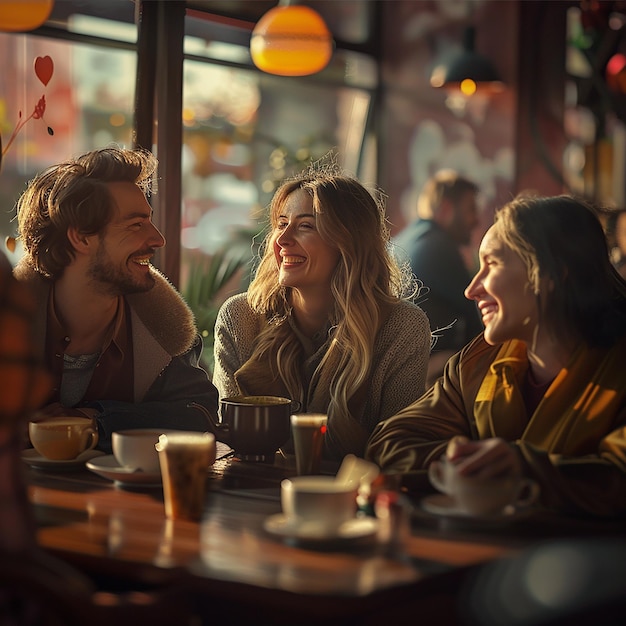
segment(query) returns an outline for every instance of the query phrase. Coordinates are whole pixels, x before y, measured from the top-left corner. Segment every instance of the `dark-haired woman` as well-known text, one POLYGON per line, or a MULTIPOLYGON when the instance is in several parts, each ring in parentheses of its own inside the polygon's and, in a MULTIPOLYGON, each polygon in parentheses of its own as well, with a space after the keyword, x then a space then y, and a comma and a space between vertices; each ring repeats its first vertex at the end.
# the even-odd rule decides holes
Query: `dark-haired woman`
POLYGON ((443 377, 419 400, 378 426, 369 441, 367 456, 377 462, 387 474, 401 474, 406 486, 424 488, 426 468, 443 454, 456 463, 462 473, 486 478, 509 472, 521 473, 539 482, 543 505, 562 511, 607 515, 626 514, 626 283, 610 264, 605 235, 592 207, 569 196, 547 197, 518 197, 497 212, 493 226, 486 232, 480 247, 480 269, 466 289, 466 296, 478 303, 485 331, 448 361, 443 377))

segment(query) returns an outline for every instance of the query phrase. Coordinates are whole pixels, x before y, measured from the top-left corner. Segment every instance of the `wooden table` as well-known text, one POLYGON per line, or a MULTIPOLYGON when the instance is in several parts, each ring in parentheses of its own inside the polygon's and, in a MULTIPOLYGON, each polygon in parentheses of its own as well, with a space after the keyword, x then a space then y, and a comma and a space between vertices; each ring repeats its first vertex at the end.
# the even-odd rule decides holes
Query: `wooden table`
POLYGON ((166 520, 161 488, 128 489, 119 487, 83 468, 75 471, 58 473, 27 468, 27 481, 38 528, 39 545, 105 584, 132 587, 156 587, 182 583, 192 594, 201 614, 227 614, 234 623, 247 618, 262 624, 264 615, 268 623, 303 623, 334 620, 338 623, 374 623, 394 613, 419 605, 422 616, 428 611, 437 616, 426 623, 453 623, 454 595, 470 570, 492 559, 505 556, 550 537, 598 531, 596 523, 563 525, 563 520, 527 519, 504 526, 473 527, 426 515, 415 505, 411 515, 411 533, 400 552, 374 540, 318 547, 297 545, 280 540, 262 529, 267 516, 280 512, 279 481, 294 472, 287 466, 245 463, 233 458, 217 461, 210 475, 203 518, 200 523, 166 520))

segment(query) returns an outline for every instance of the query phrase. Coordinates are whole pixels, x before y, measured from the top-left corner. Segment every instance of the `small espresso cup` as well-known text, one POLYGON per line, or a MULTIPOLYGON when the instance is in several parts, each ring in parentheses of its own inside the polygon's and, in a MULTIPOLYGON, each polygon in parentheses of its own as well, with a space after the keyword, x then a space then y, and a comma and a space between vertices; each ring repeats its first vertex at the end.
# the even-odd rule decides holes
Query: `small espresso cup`
POLYGON ((41 421, 32 421, 28 423, 29 438, 36 451, 42 456, 51 460, 74 460, 82 453, 95 447, 98 442, 97 429, 92 419, 74 416, 48 418, 41 421))
POLYGON ((319 474, 325 434, 327 426, 327 415, 311 413, 291 414, 290 421, 296 461, 296 470, 298 475, 306 475, 319 474))
POLYGON ((281 485, 281 501, 283 513, 287 519, 296 524, 305 524, 313 526, 321 532, 330 533, 334 532, 344 523, 355 517, 357 505, 356 503, 357 489, 356 485, 337 481, 334 476, 315 475, 313 476, 299 476, 282 480, 281 485))
POLYGON ((450 496, 453 500, 458 511, 464 514, 472 516, 500 515, 507 506, 523 507, 532 504, 539 495, 539 487, 534 481, 514 474, 510 474, 493 478, 485 478, 474 476, 465 476, 459 473, 457 465, 444 457, 439 461, 435 461, 428 467, 428 474, 431 484, 440 491, 450 496))
POLYGON ((112 449, 114 457, 120 465, 133 471, 142 471, 146 473, 158 473, 160 469, 158 453, 155 446, 159 441, 159 436, 165 432, 164 430, 142 428, 117 431, 112 432, 112 449))

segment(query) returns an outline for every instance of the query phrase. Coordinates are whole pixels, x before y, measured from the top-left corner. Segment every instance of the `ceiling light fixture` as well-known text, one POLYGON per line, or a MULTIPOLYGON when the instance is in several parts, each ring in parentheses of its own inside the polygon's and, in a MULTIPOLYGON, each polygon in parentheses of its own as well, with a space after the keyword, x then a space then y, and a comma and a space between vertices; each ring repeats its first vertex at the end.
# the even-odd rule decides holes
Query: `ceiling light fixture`
POLYGON ((332 56, 334 45, 332 36, 324 20, 316 11, 306 6, 289 4, 289 0, 281 0, 277 6, 269 10, 257 23, 251 35, 250 50, 253 62, 261 70, 272 74, 284 76, 303 76, 317 73, 327 66, 332 56))
POLYGON ((504 90, 504 85, 495 69, 489 60, 483 56, 475 52, 474 48, 475 38, 475 28, 470 26, 465 29, 463 37, 463 51, 446 62, 439 63, 434 69, 431 75, 430 82, 433 87, 450 89, 461 92, 465 97, 471 97, 478 91, 498 92, 504 90))
POLYGON ((52 10, 54 4, 54 0, 0 0, 0 31, 15 32, 21 32, 33 30, 42 25, 48 18, 52 10))

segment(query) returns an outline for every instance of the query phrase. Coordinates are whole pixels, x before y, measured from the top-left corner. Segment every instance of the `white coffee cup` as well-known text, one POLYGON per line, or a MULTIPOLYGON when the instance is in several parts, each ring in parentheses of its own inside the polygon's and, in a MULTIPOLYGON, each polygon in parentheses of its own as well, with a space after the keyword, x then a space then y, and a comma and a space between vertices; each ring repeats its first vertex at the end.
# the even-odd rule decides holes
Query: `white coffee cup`
POLYGON ((457 465, 444 457, 439 461, 435 461, 428 467, 428 474, 431 484, 440 491, 450 496, 454 501, 456 509, 465 514, 474 516, 500 515, 507 506, 512 505, 519 507, 527 506, 533 503, 539 495, 539 487, 534 481, 514 474, 489 479, 473 476, 465 476, 459 473, 457 465))
POLYGON ((155 446, 159 441, 159 436, 167 432, 175 432, 156 429, 138 428, 116 431, 112 433, 112 449, 115 459, 121 466, 133 471, 142 471, 148 473, 158 473, 160 469, 159 457, 155 446))
POLYGON ((356 500, 358 485, 336 481, 335 476, 312 475, 308 476, 298 476, 286 479, 281 482, 281 502, 284 515, 296 525, 305 523, 310 526, 314 526, 322 532, 331 533, 337 530, 343 523, 353 519, 356 513, 356 500))

